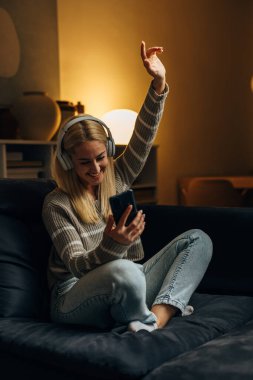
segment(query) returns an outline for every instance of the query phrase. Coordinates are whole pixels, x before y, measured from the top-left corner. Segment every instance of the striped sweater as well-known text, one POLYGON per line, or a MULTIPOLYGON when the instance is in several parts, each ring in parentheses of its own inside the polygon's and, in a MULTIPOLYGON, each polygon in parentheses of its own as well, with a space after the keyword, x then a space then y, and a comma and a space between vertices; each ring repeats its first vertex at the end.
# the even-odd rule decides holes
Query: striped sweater
MULTIPOLYGON (((73 277, 79 278, 89 271, 100 265, 115 259, 124 258, 134 261, 142 259, 144 255, 140 238, 130 245, 124 245, 117 242, 104 234, 105 223, 102 217, 97 224, 86 224, 80 221, 74 211, 70 201, 68 195, 56 188, 46 196, 44 201, 42 215, 44 223, 53 243, 49 259, 48 272, 49 287, 51 288, 57 280, 63 281, 73 277)), ((129 188, 141 171, 145 163, 153 143, 163 111, 164 103, 168 93, 168 88, 166 84, 166 88, 163 94, 158 95, 150 85, 150 87, 144 103, 138 115, 136 122, 134 131, 129 143, 123 154, 114 161, 116 188, 116 192, 119 193, 129 188)), ((96 200, 96 206, 99 214, 100 206, 96 200)))

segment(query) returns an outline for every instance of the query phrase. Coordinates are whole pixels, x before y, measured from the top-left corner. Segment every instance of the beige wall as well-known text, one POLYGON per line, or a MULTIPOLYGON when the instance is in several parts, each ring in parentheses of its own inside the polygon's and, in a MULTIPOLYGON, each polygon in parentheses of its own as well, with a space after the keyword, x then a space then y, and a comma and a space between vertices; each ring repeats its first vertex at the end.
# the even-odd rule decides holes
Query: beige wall
POLYGON ((20 45, 20 64, 17 72, 13 77, 7 78, 0 78, 0 105, 11 105, 21 96, 23 91, 45 91, 50 96, 57 100, 59 96, 59 75, 57 13, 56 0, 44 0, 40 1, 34 0, 0 0, 0 7, 8 12, 15 26, 20 45))
POLYGON ((61 98, 73 101, 81 100, 86 105, 86 112, 99 116, 110 109, 119 108, 129 108, 138 111, 144 98, 150 79, 143 69, 139 54, 139 48, 142 38, 149 45, 157 44, 164 46, 163 60, 167 69, 167 78, 171 91, 156 142, 159 146, 159 165, 158 169, 159 191, 159 203, 175 204, 177 200, 177 181, 180 176, 195 175, 249 174, 253 167, 253 155, 251 147, 253 140, 253 117, 252 110, 253 94, 250 89, 250 79, 253 74, 252 21, 252 0, 109 0, 84 1, 80 0, 58 0, 58 18, 60 57, 60 87, 61 98))

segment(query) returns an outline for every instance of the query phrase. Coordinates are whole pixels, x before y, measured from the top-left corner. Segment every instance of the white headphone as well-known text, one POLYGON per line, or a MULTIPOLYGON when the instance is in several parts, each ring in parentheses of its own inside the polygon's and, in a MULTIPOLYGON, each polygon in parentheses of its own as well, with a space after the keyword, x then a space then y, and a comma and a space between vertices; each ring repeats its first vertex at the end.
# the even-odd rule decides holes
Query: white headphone
POLYGON ((75 124, 79 122, 87 120, 94 121, 100 124, 105 130, 107 134, 107 144, 106 142, 107 155, 112 158, 115 154, 116 149, 114 141, 110 130, 105 123, 101 120, 90 115, 82 115, 80 116, 76 116, 67 121, 65 125, 61 128, 58 134, 57 140, 56 155, 63 169, 67 171, 73 169, 73 164, 71 159, 69 155, 64 151, 63 146, 63 139, 69 128, 75 124))

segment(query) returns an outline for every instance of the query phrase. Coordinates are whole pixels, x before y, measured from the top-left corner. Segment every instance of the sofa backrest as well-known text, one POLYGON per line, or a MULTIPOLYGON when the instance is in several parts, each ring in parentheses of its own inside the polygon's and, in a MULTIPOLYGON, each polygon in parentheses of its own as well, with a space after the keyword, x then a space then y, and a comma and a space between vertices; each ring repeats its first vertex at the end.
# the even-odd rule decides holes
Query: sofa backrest
POLYGON ((253 208, 239 207, 198 207, 155 205, 149 205, 147 208, 143 207, 146 217, 146 225, 142 240, 144 245, 144 250, 148 256, 152 255, 177 236, 183 232, 191 229, 198 228, 206 232, 210 237, 213 243, 213 256, 204 277, 196 291, 200 292, 216 294, 247 295, 253 296, 253 281, 252 258, 253 254, 252 241, 253 219, 253 208))
POLYGON ((42 222, 41 215, 41 209, 45 195, 55 187, 54 181, 48 180, 31 180, 1 179, 0 182, 0 317, 21 317, 44 318, 48 318, 48 295, 46 273, 47 262, 51 244, 51 242, 42 222))

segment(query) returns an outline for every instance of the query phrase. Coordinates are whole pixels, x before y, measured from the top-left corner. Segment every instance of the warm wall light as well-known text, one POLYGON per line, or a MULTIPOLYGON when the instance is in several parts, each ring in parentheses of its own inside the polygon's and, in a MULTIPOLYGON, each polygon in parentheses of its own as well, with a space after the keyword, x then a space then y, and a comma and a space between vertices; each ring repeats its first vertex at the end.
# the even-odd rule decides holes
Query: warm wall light
POLYGON ((118 109, 107 112, 100 119, 105 122, 105 124, 109 127, 115 142, 117 144, 127 145, 131 137, 134 127, 137 116, 137 112, 127 109, 118 109))

